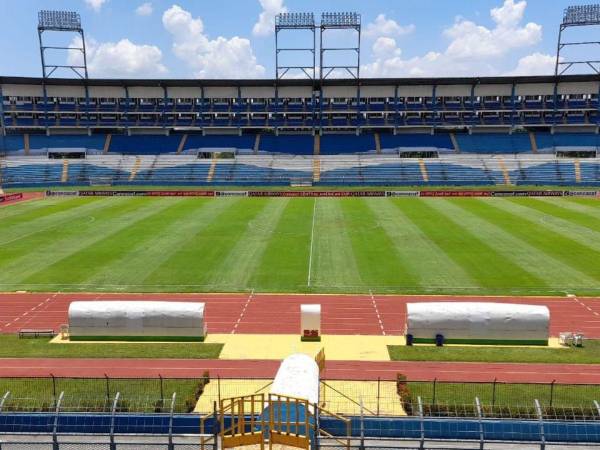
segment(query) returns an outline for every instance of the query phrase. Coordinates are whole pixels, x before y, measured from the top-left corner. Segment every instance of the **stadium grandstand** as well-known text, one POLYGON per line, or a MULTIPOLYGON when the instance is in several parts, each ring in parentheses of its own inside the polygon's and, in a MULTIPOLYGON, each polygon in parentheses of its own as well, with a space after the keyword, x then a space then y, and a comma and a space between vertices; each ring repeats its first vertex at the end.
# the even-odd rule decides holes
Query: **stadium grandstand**
POLYGON ((600 166, 596 157, 599 143, 600 105, 600 82, 595 75, 571 75, 555 77, 521 77, 438 79, 287 80, 86 80, 0 77, 1 115, 2 184, 6 187, 71 184, 78 185, 103 181, 109 184, 250 185, 288 185, 297 181, 321 185, 600 185, 600 166))
POLYGON ((558 77, 528 77, 452 79, 362 79, 357 88, 355 80, 326 80, 315 85, 309 80, 79 80, 0 77, 2 104, 2 182, 5 187, 94 183, 101 179, 109 184, 286 185, 298 181, 324 185, 599 185, 600 167, 596 158, 599 143, 600 105, 599 99, 600 83, 595 76, 573 75, 558 77))

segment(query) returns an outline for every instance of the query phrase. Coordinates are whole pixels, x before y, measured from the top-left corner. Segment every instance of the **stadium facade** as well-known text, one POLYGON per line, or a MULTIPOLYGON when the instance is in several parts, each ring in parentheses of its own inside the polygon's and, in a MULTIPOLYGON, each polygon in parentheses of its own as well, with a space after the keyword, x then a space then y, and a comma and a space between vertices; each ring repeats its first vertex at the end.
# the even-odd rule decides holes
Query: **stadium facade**
POLYGON ((292 80, 102 80, 19 78, 0 77, 2 104, 2 134, 28 130, 59 131, 99 131, 149 129, 236 132, 253 132, 266 130, 308 132, 415 131, 497 129, 508 131, 521 128, 541 130, 561 129, 567 127, 595 131, 600 121, 600 81, 597 76, 575 75, 558 77, 520 77, 428 79, 292 80))

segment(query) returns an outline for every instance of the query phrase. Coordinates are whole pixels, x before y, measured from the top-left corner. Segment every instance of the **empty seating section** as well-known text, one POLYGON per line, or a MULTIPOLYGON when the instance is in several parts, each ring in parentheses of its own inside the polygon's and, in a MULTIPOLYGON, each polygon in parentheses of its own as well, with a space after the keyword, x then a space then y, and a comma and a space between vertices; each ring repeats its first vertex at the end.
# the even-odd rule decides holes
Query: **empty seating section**
POLYGON ((381 147, 382 149, 411 148, 437 148, 441 150, 451 150, 454 148, 449 134, 400 134, 394 135, 390 133, 385 133, 380 135, 381 147))
POLYGON ((260 138, 260 145, 259 150, 264 152, 279 153, 286 153, 298 155, 309 155, 313 154, 314 148, 314 137, 311 135, 284 135, 274 136, 276 135, 263 134, 260 138))
POLYGON ((24 135, 10 135, 3 137, 0 134, 0 143, 5 147, 0 149, 0 153, 4 152, 8 153, 12 153, 23 152, 25 147, 24 142, 24 135))
POLYGON ((597 149, 600 145, 600 135, 592 133, 557 133, 553 134, 547 133, 537 133, 536 138, 537 146, 540 151, 545 151, 554 152, 556 147, 587 147, 597 149))
POLYGON ((323 134, 320 139, 320 153, 324 155, 349 154, 354 153, 374 151, 376 146, 374 135, 370 134, 363 134, 358 136, 354 134, 323 134))
POLYGON ((252 135, 244 135, 240 136, 236 135, 189 135, 184 146, 184 150, 193 150, 205 148, 222 149, 252 149, 254 146, 255 137, 252 135))
POLYGON ((122 135, 113 135, 111 141, 109 151, 113 153, 130 154, 142 155, 145 154, 151 154, 172 153, 176 152, 180 141, 181 137, 176 135, 169 136, 151 135, 128 136, 122 135))
POLYGON ((39 150, 43 150, 57 148, 78 148, 87 149, 93 151, 100 151, 104 148, 105 136, 103 135, 94 135, 90 136, 84 135, 58 135, 54 136, 36 135, 29 135, 29 144, 32 151, 39 150))
MULTIPOLYGON (((229 135, 207 135, 174 133, 170 135, 137 135, 111 134, 109 152, 113 154, 148 155, 182 152, 192 154, 203 149, 221 149, 234 150, 244 153, 251 153, 255 150, 256 134, 229 135)), ((85 149, 90 153, 101 153, 107 141, 107 134, 79 135, 53 135, 37 134, 21 135, 16 134, 0 137, 0 153, 23 153, 28 141, 31 154, 44 153, 49 149, 80 148, 85 149)), ((494 133, 454 134, 458 149, 461 153, 506 154, 533 152, 530 133, 494 133)), ((455 150, 450 134, 443 132, 435 134, 394 134, 382 131, 379 135, 381 150, 386 153, 400 149, 425 149, 446 152, 455 150)), ((310 134, 260 134, 259 143, 259 152, 290 154, 295 155, 313 155, 315 148, 315 137, 310 134)), ((537 150, 542 153, 552 153, 561 148, 582 148, 595 150, 600 148, 600 135, 592 133, 559 133, 539 132, 533 134, 537 150)), ((332 155, 375 152, 376 146, 375 135, 366 133, 361 135, 347 134, 323 134, 320 138, 320 155, 332 155)))
POLYGON ((503 185, 508 183, 518 185, 567 185, 600 186, 600 158, 558 158, 554 152, 559 149, 597 149, 600 137, 592 133, 573 133, 455 134, 460 151, 454 154, 450 133, 434 134, 379 134, 382 153, 375 153, 375 134, 324 134, 317 140, 311 134, 273 134, 207 135, 174 133, 170 135, 112 135, 110 140, 105 134, 81 135, 9 135, 1 138, 0 183, 5 186, 28 186, 80 184, 224 185, 286 185, 300 181, 326 185, 503 185), (88 151, 85 159, 73 159, 65 166, 61 160, 47 159, 47 149, 84 148, 88 151), (203 149, 234 149, 238 154, 232 159, 199 159, 197 155, 203 149), (399 157, 398 148, 419 151, 438 150, 439 158, 420 159, 399 157), (537 144, 538 155, 531 150, 531 139, 537 144), (103 154, 104 145, 110 141, 109 153, 103 154), (25 155, 27 143, 30 151, 25 155), (319 150, 315 156, 315 143, 319 150))
MULTIPOLYGON (((516 184, 525 185, 536 185, 540 184, 553 185, 575 185, 577 184, 573 162, 561 160, 548 159, 547 162, 533 164, 529 161, 524 161, 520 162, 518 170, 511 170, 511 178, 516 184)), ((600 186, 600 179, 597 178, 581 183, 600 186)))
MULTIPOLYGON (((4 187, 23 187, 27 186, 108 184, 119 185, 136 184, 159 185, 284 185, 313 181, 313 157, 297 155, 241 155, 234 159, 214 160, 199 159, 194 155, 144 155, 140 156, 108 154, 89 156, 85 159, 69 161, 66 179, 63 179, 63 161, 50 159, 42 156, 10 156, 0 161, 0 181, 4 187)), ((355 154, 351 155, 320 155, 320 176, 317 185, 412 185, 453 186, 504 185, 508 181, 516 185, 545 185, 600 186, 600 161, 595 159, 575 161, 546 154, 537 155, 443 154, 438 158, 425 160, 401 158, 393 154, 355 154), (579 174, 575 165, 580 167, 579 174)))
POLYGON ((457 134, 456 137, 461 152, 470 153, 520 153, 532 151, 529 134, 525 133, 506 134, 492 133, 481 133, 479 134, 457 134))

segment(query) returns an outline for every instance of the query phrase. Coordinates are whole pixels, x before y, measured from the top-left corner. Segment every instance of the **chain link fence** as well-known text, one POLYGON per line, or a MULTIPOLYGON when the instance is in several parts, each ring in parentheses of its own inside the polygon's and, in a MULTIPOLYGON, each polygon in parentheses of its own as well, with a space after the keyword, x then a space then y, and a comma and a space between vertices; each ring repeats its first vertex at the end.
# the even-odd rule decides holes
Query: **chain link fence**
MULTIPOLYGON (((487 383, 427 381, 410 381, 399 375, 396 380, 384 379, 364 381, 321 380, 320 397, 321 427, 345 442, 352 441, 357 448, 433 448, 419 446, 426 442, 434 443, 449 435, 466 442, 530 442, 533 438, 541 444, 565 441, 564 449, 575 442, 598 446, 600 441, 600 386, 550 383, 518 384, 493 381, 487 383), (339 416, 350 419, 353 436, 347 436, 346 424, 339 416), (420 443, 418 447, 411 447, 408 441, 420 443)), ((205 375, 195 379, 168 379, 160 377, 150 379, 100 378, 95 379, 50 377, 42 378, 0 378, 0 450, 13 449, 157 449, 200 448, 204 450, 217 450, 216 406, 222 399, 270 392, 272 379, 229 379, 205 375)), ((337 447, 333 440, 323 441, 322 447, 337 447)), ((437 448, 471 448, 450 446, 437 448)))

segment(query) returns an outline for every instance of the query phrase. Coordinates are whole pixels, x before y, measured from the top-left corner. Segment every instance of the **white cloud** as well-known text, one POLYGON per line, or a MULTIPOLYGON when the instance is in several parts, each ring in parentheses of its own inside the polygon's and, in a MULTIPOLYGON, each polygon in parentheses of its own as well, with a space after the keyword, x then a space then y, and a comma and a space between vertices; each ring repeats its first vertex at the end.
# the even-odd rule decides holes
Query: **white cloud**
POLYGON ((453 26, 445 31, 445 35, 453 39, 446 52, 450 56, 458 58, 494 58, 503 55, 516 48, 531 46, 540 42, 542 37, 542 26, 535 23, 528 23, 524 26, 520 26, 527 4, 525 0, 516 3, 512 0, 505 0, 502 7, 492 9, 490 13, 495 25, 494 29, 490 29, 467 20, 461 19, 457 20, 453 26))
POLYGON ((258 64, 249 40, 235 36, 230 39, 220 36, 212 40, 204 33, 204 26, 201 18, 195 18, 187 11, 177 5, 173 6, 164 12, 162 19, 163 25, 173 38, 173 51, 176 56, 187 64, 195 71, 194 76, 198 78, 244 78, 265 77, 265 68, 258 64))
POLYGON ((259 0, 262 8, 262 12, 259 15, 258 21, 253 25, 253 35, 258 36, 267 36, 273 33, 274 31, 275 16, 280 13, 287 12, 287 9, 284 5, 284 0, 259 0))
POLYGON ((397 46, 395 39, 387 37, 379 37, 375 42, 372 47, 373 54, 379 57, 401 56, 401 50, 397 46))
POLYGON ((556 61, 556 56, 536 52, 520 59, 515 69, 507 73, 506 75, 550 75, 554 74, 556 61))
POLYGON ((106 4, 107 0, 85 0, 85 3, 90 7, 96 12, 99 12, 104 4, 105 2, 106 4))
MULTIPOLYGON (((110 42, 99 43, 90 38, 86 41, 87 47, 87 63, 90 76, 99 78, 134 77, 158 78, 168 72, 167 68, 162 64, 162 52, 158 47, 150 45, 138 45, 127 39, 122 39, 116 43, 110 42)), ((80 51, 69 51, 69 64, 80 64, 82 59, 80 51)), ((75 38, 72 46, 79 46, 80 38, 75 38)))
MULTIPOLYGON (((451 40, 443 52, 432 51, 420 56, 403 60, 401 49, 397 45, 396 40, 390 37, 377 39, 372 49, 373 61, 361 67, 363 76, 372 77, 401 76, 451 76, 496 75, 503 71, 495 66, 500 58, 515 50, 532 46, 540 42, 542 37, 542 27, 534 23, 522 24, 527 1, 504 0, 502 7, 493 8, 490 12, 495 27, 489 28, 458 17, 452 26, 445 30, 444 35, 451 40)), ((532 61, 525 60, 522 64, 522 70, 534 70, 526 65, 532 61)))
POLYGON ((148 16, 152 14, 153 12, 153 8, 152 3, 148 2, 142 4, 136 8, 136 14, 140 16, 148 16))
POLYGON ((400 36, 409 34, 415 31, 415 26, 412 24, 405 26, 399 25, 395 20, 386 18, 385 14, 379 14, 376 18, 374 22, 369 23, 365 28, 363 33, 365 37, 372 38, 383 36, 400 36))

